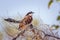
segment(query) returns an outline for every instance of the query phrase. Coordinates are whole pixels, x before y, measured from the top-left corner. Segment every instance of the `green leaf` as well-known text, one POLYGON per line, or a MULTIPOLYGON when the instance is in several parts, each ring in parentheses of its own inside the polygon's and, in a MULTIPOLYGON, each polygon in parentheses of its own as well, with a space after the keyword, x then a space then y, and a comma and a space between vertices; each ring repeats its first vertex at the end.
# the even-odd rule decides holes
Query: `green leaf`
POLYGON ((58 29, 59 27, 60 26, 56 25, 55 28, 58 29))
POLYGON ((60 2, 60 0, 55 0, 58 2, 60 2))
POLYGON ((50 0, 48 4, 48 8, 50 8, 51 4, 52 6, 53 0, 50 0))
POLYGON ((60 16, 59 17, 58 15, 57 20, 60 20, 60 16))
POLYGON ((59 27, 59 25, 53 25, 51 26, 56 28, 54 29, 58 29, 59 27))

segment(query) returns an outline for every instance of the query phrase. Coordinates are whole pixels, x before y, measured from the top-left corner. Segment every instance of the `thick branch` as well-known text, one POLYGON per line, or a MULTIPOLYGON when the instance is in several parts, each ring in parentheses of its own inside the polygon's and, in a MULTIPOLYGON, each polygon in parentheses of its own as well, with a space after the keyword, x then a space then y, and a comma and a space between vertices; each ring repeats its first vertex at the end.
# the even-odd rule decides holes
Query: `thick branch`
POLYGON ((16 40, 19 36, 25 32, 25 30, 24 30, 21 32, 14 38, 11 40, 16 40))
MULTIPOLYGON (((44 37, 48 36, 51 37, 55 38, 60 39, 60 37, 59 37, 52 35, 46 34, 44 31, 40 30, 39 30, 38 29, 33 27, 33 28, 30 29, 34 29, 35 31, 35 29, 39 31, 38 32, 41 31, 39 32, 43 32, 45 36, 44 37)), ((19 36, 25 32, 25 30, 20 33, 14 38, 11 40, 16 40, 19 36)))
POLYGON ((54 36, 56 35, 52 35, 46 34, 44 31, 40 30, 36 29, 38 28, 32 28, 38 30, 38 32, 41 31, 39 32, 43 32, 45 36, 44 37, 48 36, 51 37, 55 38, 60 39, 60 37, 54 36))
POLYGON ((53 37, 59 39, 60 39, 60 38, 52 35, 45 34, 45 36, 53 37))
POLYGON ((44 34, 46 38, 46 36, 53 37, 59 39, 60 39, 60 37, 59 37, 52 35, 47 34, 43 31, 42 31, 44 34))

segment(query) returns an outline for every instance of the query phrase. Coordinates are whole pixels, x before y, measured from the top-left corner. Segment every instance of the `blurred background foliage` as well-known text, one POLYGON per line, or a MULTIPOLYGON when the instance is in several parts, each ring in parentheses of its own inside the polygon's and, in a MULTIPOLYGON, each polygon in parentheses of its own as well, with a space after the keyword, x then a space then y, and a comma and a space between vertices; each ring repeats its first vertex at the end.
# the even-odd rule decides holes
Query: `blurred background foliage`
MULTIPOLYGON (((60 0, 50 0, 48 4, 48 6, 49 10, 52 5, 54 1, 59 2, 60 2, 60 0)), ((51 25, 54 26, 57 30, 60 26, 59 25, 51 25)), ((60 15, 59 16, 58 14, 57 21, 60 21, 60 15)), ((60 12, 59 10, 59 15, 60 13, 60 12)))
MULTIPOLYGON (((50 7, 55 0, 50 0, 48 4, 48 8, 50 8, 50 7)), ((57 20, 60 20, 60 14, 57 18, 57 20)), ((56 2, 60 2, 60 0, 56 0, 56 2)))

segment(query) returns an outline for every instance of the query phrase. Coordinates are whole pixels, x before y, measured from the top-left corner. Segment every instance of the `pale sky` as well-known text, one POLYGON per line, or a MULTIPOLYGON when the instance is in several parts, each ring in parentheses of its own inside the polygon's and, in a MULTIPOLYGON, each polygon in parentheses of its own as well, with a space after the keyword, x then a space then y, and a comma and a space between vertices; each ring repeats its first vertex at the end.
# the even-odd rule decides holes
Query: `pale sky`
POLYGON ((48 9, 48 4, 49 0, 0 0, 0 17, 8 17, 6 16, 12 17, 18 15, 19 15, 18 12, 21 13, 19 14, 23 16, 25 14, 29 11, 32 11, 36 13, 34 14, 39 15, 36 17, 39 17, 40 15, 40 17, 43 21, 45 24, 58 24, 60 23, 56 21, 56 19, 59 13, 58 13, 60 10, 60 3, 55 1, 54 2, 51 7, 52 8, 48 9), (8 12, 8 13, 7 14, 7 12, 8 12))

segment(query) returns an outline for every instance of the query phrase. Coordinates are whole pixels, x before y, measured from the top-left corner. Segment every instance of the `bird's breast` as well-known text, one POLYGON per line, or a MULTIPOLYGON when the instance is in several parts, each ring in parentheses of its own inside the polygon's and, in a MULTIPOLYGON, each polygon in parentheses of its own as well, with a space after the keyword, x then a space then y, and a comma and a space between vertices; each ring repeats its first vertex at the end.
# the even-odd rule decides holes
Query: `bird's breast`
POLYGON ((25 21, 26 24, 30 24, 32 21, 32 17, 28 17, 25 21))

